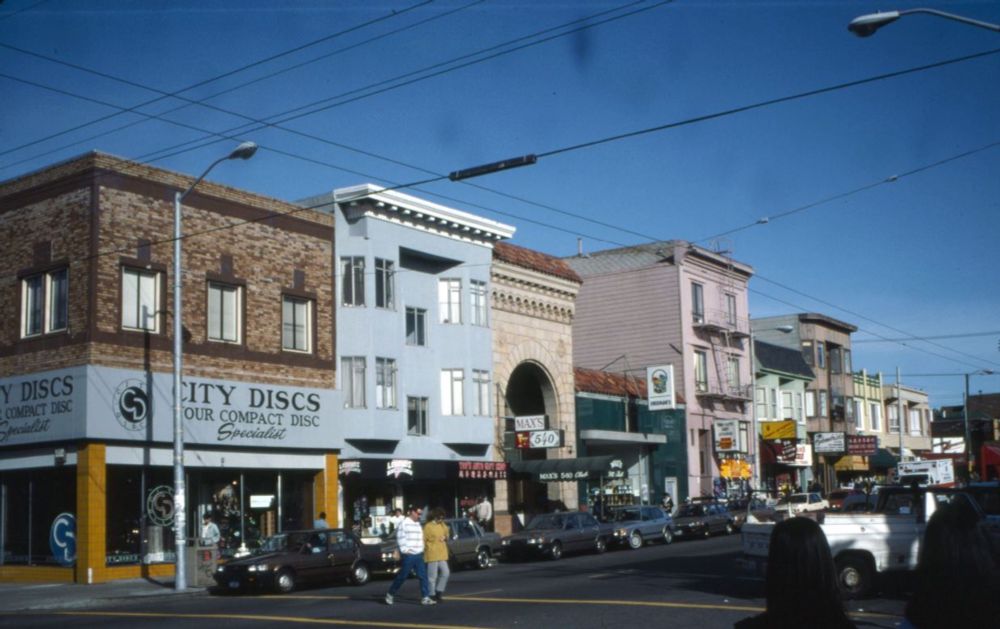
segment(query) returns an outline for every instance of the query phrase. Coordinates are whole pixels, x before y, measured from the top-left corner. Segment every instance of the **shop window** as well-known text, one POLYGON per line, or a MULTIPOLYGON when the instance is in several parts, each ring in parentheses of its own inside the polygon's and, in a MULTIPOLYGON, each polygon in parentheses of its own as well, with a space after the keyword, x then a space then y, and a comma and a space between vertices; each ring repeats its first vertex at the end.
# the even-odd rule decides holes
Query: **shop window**
POLYGON ((426 310, 412 307, 406 307, 406 344, 414 346, 426 346, 426 310))
POLYGON ((439 323, 462 324, 461 301, 461 279, 441 279, 439 282, 439 323))
POLYGON ((312 300, 283 294, 282 301, 282 346, 285 351, 312 352, 312 316, 313 304, 312 300))
POLYGON ((216 282, 208 282, 207 309, 207 336, 210 341, 230 343, 239 343, 241 339, 242 325, 242 287, 216 282))
POLYGON ((68 270, 64 268, 27 277, 22 280, 22 338, 66 330, 68 323, 68 270))
POLYGON ((126 329, 145 331, 155 333, 159 332, 159 318, 158 314, 160 299, 160 276, 158 272, 129 268, 122 268, 122 327, 126 329))
POLYGON ((486 282, 482 281, 472 280, 470 283, 470 316, 472 325, 483 326, 488 325, 488 311, 487 288, 486 282))
POLYGON ((395 275, 394 268, 394 262, 389 260, 379 258, 375 258, 375 277, 376 307, 390 309, 394 308, 394 279, 395 275))
POLYGON ((343 296, 342 303, 346 306, 365 306, 364 280, 365 262, 363 257, 359 256, 341 257, 342 290, 343 296))
POLYGON ((11 565, 41 565, 52 566, 67 565, 68 555, 56 556, 49 542, 53 527, 57 519, 67 514, 77 517, 76 492, 65 488, 76 488, 75 468, 71 466, 39 470, 8 472, 0 475, 0 512, 6 516, 0 523, 0 548, 2 552, 0 564, 11 565))
POLYGON ((172 495, 173 483, 171 471, 167 468, 145 469, 134 466, 107 466, 107 491, 108 495, 106 521, 106 565, 122 565, 168 563, 175 560, 174 546, 175 538, 172 526, 172 495))
POLYGON ((427 435, 428 427, 428 398, 424 397, 407 397, 407 434, 415 436, 423 436, 427 435))

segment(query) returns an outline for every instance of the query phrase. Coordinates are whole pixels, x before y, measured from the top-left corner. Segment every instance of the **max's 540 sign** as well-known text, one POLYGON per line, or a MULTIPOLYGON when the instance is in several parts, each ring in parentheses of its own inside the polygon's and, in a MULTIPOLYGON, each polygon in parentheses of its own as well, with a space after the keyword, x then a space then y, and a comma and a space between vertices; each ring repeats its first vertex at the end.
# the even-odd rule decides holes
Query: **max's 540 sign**
POLYGON ((562 430, 538 430, 534 431, 515 432, 515 447, 519 449, 552 448, 561 447, 564 441, 562 430))

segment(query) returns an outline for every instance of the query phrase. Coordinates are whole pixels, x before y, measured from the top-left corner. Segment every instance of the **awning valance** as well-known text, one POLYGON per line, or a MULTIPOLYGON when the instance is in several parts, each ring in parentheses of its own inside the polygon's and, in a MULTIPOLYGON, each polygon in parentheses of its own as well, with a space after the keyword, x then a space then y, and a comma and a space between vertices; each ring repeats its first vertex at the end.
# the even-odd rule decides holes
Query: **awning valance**
POLYGON ((533 480, 541 482, 550 482, 592 480, 615 478, 621 478, 625 476, 625 468, 622 458, 611 455, 573 458, 517 461, 511 463, 511 469, 514 473, 531 476, 533 480))

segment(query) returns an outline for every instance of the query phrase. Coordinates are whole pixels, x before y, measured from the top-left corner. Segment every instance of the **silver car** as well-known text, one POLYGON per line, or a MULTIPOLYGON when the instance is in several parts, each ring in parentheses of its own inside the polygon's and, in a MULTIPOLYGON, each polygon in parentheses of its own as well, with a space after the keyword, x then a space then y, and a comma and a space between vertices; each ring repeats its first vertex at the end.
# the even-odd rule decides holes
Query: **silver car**
POLYGON ((630 548, 635 549, 641 548, 645 542, 660 540, 667 544, 672 543, 674 534, 672 517, 656 506, 626 506, 613 509, 608 516, 613 528, 612 542, 621 545, 627 544, 630 548))
POLYGON ((447 545, 453 562, 458 565, 474 565, 481 569, 490 567, 502 548, 500 534, 484 531, 479 524, 468 519, 462 518, 444 520, 449 527, 450 535, 447 545))

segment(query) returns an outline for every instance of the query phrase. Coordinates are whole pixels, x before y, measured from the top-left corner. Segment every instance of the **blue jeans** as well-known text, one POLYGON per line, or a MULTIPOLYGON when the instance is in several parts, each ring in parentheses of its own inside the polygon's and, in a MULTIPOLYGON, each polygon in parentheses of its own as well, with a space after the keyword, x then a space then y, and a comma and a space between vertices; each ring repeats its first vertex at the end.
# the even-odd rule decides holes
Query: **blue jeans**
POLYGON ((421 595, 424 599, 430 596, 429 583, 423 553, 417 554, 402 554, 402 561, 399 571, 390 586, 388 593, 391 595, 395 595, 408 577, 411 571, 415 571, 420 583, 421 595))

